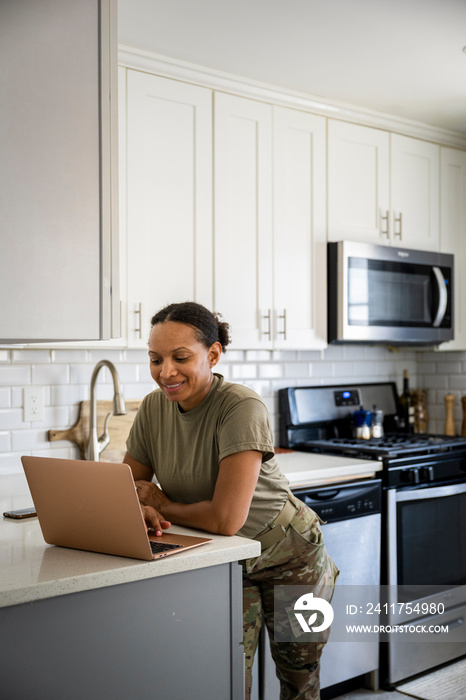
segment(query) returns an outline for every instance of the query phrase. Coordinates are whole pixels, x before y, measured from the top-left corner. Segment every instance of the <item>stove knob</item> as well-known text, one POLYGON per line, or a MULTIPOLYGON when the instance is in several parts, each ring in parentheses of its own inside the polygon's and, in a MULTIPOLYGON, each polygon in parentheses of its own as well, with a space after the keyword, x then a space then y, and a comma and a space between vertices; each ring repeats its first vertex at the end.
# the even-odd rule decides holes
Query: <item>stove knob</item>
POLYGON ((433 466, 425 466, 427 467, 422 467, 420 471, 423 479, 429 481, 434 481, 435 476, 434 474, 434 470, 433 466))
POLYGON ((420 482, 420 475, 419 470, 418 468, 414 468, 409 470, 409 479, 411 483, 415 484, 419 484, 420 482))

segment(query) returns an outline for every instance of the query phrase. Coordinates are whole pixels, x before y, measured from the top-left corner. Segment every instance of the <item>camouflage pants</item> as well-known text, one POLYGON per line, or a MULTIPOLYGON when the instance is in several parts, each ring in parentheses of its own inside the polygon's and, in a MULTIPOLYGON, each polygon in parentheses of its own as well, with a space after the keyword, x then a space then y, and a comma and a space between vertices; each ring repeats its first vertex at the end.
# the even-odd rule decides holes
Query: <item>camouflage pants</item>
POLYGON ((292 496, 292 500, 299 507, 287 530, 287 536, 281 541, 264 550, 260 556, 246 561, 243 565, 243 642, 246 660, 246 680, 245 699, 250 700, 252 680, 252 666, 263 620, 269 632, 271 650, 280 684, 280 700, 320 700, 319 668, 321 656, 325 643, 298 643, 294 642, 280 643, 273 641, 274 621, 274 586, 311 585, 317 596, 320 585, 325 591, 324 597, 330 600, 339 571, 325 550, 318 516, 302 502, 292 496))

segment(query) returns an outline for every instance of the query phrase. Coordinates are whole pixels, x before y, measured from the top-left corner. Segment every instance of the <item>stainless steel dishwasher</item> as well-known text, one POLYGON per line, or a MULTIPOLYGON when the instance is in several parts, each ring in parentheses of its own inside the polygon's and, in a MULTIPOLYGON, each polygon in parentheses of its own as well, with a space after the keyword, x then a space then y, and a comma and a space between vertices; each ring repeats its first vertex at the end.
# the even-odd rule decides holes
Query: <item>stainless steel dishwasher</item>
MULTIPOLYGON (((350 585, 380 586, 381 531, 381 480, 369 479, 358 482, 293 489, 294 494, 313 509, 327 523, 322 526, 325 545, 328 552, 340 570, 332 604, 336 602, 342 586, 350 585)), ((359 676, 377 672, 379 665, 379 646, 377 640, 362 642, 332 642, 330 634, 330 640, 323 652, 321 664, 321 689, 359 676)), ((253 696, 262 700, 279 700, 279 685, 269 647, 267 631, 263 626, 254 681, 253 696)))

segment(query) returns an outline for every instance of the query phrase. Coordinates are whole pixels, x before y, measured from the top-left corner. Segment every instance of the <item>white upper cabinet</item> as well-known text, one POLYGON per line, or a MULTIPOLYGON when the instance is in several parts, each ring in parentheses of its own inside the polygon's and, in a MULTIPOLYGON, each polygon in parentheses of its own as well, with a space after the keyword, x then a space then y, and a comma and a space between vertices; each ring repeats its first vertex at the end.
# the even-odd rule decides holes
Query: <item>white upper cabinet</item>
POLYGON ((440 158, 440 147, 435 144, 396 134, 391 134, 391 206, 393 219, 392 240, 394 244, 409 248, 439 251, 439 209, 440 187, 439 180, 440 158))
POLYGON ((275 348, 318 349, 327 346, 326 245, 326 122, 325 118, 286 108, 273 107, 273 196, 274 308, 273 339, 275 348))
POLYGON ((389 169, 390 157, 389 134, 381 130, 338 121, 328 120, 328 241, 349 240, 372 243, 389 243, 389 211, 390 207, 389 188, 389 169))
POLYGON ((215 264, 214 307, 232 327, 232 348, 272 348, 273 274, 272 225, 272 107, 266 104, 222 93, 215 93, 214 100, 215 125, 214 132, 214 169, 215 175, 214 198, 215 264))
POLYGON ((221 93, 215 93, 214 159, 215 207, 215 307, 231 325, 233 348, 320 348, 326 345, 325 153, 325 119, 287 108, 275 107, 251 100, 221 93))
POLYGON ((3 69, 1 86, 0 195, 2 242, 0 258, 0 343, 94 340, 119 336, 117 161, 117 55, 116 0, 50 0, 46 2, 0 2, 0 58, 3 69))
POLYGON ((439 251, 439 199, 440 195, 439 174, 439 146, 419 139, 389 133, 375 128, 329 120, 328 147, 328 237, 330 241, 351 240, 439 251))
POLYGON ((122 211, 126 216, 127 266, 127 335, 129 347, 147 347, 151 319, 154 313, 168 303, 192 300, 212 307, 212 92, 208 89, 128 69, 127 76, 126 141, 127 202, 122 211))
POLYGON ((455 254, 455 267, 454 271, 455 287, 455 308, 454 312, 455 334, 455 339, 440 346, 441 350, 466 350, 466 277, 463 272, 466 264, 466 152, 442 147, 441 152, 441 183, 440 230, 441 252, 455 254))

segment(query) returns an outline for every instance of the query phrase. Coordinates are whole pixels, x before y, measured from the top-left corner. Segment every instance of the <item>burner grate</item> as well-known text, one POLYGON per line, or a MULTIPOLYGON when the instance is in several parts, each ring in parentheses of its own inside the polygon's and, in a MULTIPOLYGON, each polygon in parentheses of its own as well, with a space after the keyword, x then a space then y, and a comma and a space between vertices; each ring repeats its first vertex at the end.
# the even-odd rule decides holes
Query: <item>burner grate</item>
POLYGON ((439 435, 409 435, 396 433, 398 434, 388 434, 381 438, 371 438, 367 440, 352 438, 333 438, 318 440, 307 440, 300 444, 295 446, 295 449, 310 449, 324 452, 329 451, 335 454, 353 454, 354 456, 385 457, 401 456, 411 454, 433 454, 455 449, 466 448, 466 438, 439 435))

